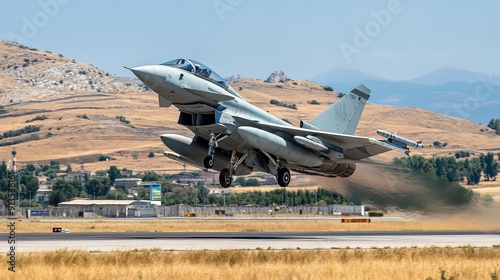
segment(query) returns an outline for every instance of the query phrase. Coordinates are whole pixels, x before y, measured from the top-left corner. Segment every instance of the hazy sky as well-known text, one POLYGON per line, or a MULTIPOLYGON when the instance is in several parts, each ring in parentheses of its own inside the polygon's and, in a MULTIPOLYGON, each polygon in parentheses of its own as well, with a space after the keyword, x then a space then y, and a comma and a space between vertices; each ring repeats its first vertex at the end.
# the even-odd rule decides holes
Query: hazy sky
POLYGON ((135 66, 159 63, 180 57, 192 58, 206 64, 224 77, 236 74, 257 78, 265 78, 276 69, 283 69, 290 78, 307 79, 335 67, 341 66, 353 68, 390 79, 410 79, 444 66, 457 67, 489 74, 499 74, 500 56, 500 1, 412 1, 408 0, 360 1, 271 1, 267 0, 147 1, 44 0, 34 1, 3 1, 0 13, 0 37, 14 39, 28 46, 46 50, 95 65, 112 74, 123 76, 133 76, 121 66, 135 66))

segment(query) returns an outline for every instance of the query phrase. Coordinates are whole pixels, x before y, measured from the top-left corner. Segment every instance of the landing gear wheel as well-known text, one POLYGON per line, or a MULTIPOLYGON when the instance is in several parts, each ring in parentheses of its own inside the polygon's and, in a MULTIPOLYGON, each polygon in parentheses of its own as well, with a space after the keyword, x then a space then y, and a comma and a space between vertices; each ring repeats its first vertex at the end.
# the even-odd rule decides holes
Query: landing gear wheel
POLYGON ((214 165, 214 158, 211 156, 206 156, 204 160, 204 164, 205 168, 207 168, 208 169, 213 167, 214 165))
POLYGON ((224 188, 228 188, 231 184, 233 179, 229 169, 225 168, 220 171, 219 179, 220 185, 224 188))
POLYGON ((278 183, 281 187, 285 187, 288 186, 291 180, 291 176, 290 171, 286 168, 280 168, 278 171, 277 179, 278 183))

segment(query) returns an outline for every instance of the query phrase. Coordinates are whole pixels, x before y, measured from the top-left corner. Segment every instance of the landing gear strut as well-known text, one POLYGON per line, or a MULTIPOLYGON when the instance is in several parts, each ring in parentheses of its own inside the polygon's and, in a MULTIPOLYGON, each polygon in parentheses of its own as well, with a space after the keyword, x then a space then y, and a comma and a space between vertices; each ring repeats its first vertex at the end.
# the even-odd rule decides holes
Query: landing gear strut
POLYGON ((220 141, 229 136, 221 134, 215 135, 214 133, 210 133, 210 138, 208 146, 209 146, 208 151, 208 156, 204 158, 204 167, 208 169, 213 168, 214 164, 215 148, 218 147, 218 141, 220 141), (219 136, 223 135, 222 136, 222 137, 219 136))
POLYGON ((221 170, 219 177, 219 181, 220 185, 224 188, 226 188, 230 186, 233 180, 233 176, 236 172, 237 167, 246 159, 248 155, 246 154, 238 158, 237 154, 234 150, 232 153, 230 164, 230 168, 225 168, 221 170))
POLYGON ((285 167, 280 167, 283 166, 279 158, 274 159, 271 155, 264 151, 262 151, 263 154, 267 156, 277 169, 277 173, 276 178, 278 182, 278 183, 281 187, 285 187, 288 186, 291 181, 291 176, 290 171, 289 169, 285 167))

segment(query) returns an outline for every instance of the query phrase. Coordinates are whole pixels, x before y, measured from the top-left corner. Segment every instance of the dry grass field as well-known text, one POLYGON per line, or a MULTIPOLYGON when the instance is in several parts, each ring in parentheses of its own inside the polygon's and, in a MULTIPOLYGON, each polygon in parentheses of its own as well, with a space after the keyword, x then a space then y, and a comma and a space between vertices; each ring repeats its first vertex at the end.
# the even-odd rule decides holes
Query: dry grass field
POLYGON ((19 255, 15 273, 8 271, 5 263, 0 272, 0 279, 35 279, 39 280, 104 279, 244 279, 370 279, 375 280, 400 279, 498 279, 500 272, 500 248, 475 248, 471 247, 455 248, 373 248, 369 250, 354 249, 310 250, 289 250, 277 251, 270 249, 250 250, 197 251, 175 252, 152 250, 102 253, 63 250, 49 253, 24 253, 19 255))
POLYGON ((500 202, 500 180, 496 180, 498 181, 490 182, 482 182, 480 187, 473 188, 474 191, 482 195, 488 195, 492 197, 494 201, 499 202, 500 202))
MULTIPOLYGON (((369 231, 392 230, 405 231, 414 230, 418 231, 425 230, 500 230, 500 223, 496 217, 487 216, 478 216, 457 218, 444 217, 422 218, 418 220, 391 222, 373 220, 370 224, 350 224, 342 223, 338 220, 315 220, 313 216, 309 216, 307 220, 285 220, 281 219, 271 220, 227 220, 223 218, 216 220, 186 220, 122 221, 105 220, 101 221, 79 221, 71 220, 66 222, 62 221, 23 221, 18 223, 18 232, 52 232, 52 227, 61 227, 74 232, 274 232, 297 231, 369 231)), ((286 215, 277 215, 281 217, 289 217, 286 215)))

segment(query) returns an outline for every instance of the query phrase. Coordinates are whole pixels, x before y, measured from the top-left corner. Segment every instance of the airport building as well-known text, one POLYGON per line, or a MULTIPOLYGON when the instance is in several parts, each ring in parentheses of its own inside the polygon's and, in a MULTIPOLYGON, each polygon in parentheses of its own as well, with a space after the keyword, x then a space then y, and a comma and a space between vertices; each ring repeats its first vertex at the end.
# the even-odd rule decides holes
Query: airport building
POLYGON ((121 188, 127 190, 127 189, 140 186, 142 182, 142 179, 136 178, 116 178, 114 184, 116 188, 121 188))
POLYGON ((59 216, 90 218, 93 217, 158 217, 159 213, 157 205, 151 204, 149 200, 99 200, 79 199, 66 202, 59 203, 56 211, 61 212, 55 214, 59 216))

